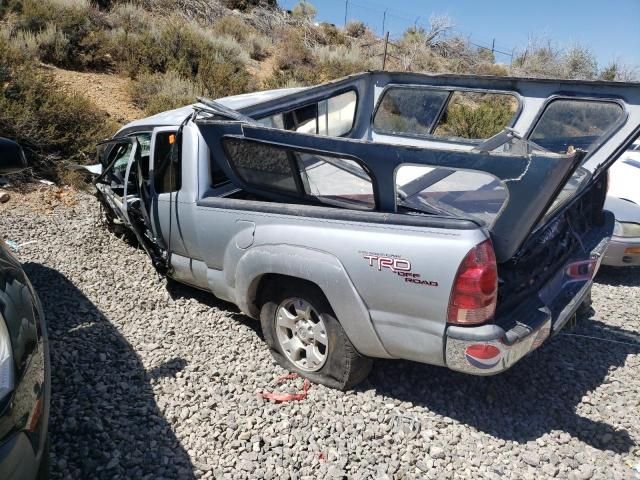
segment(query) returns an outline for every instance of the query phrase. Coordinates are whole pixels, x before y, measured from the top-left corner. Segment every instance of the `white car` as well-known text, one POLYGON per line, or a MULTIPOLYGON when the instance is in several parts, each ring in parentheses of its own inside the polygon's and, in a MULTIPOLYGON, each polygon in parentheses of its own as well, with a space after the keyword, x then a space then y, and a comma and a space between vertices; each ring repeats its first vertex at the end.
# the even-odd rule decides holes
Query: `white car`
POLYGON ((605 205, 605 209, 613 212, 616 218, 614 233, 602 264, 613 266, 640 266, 640 143, 636 143, 609 169, 609 191, 605 205))

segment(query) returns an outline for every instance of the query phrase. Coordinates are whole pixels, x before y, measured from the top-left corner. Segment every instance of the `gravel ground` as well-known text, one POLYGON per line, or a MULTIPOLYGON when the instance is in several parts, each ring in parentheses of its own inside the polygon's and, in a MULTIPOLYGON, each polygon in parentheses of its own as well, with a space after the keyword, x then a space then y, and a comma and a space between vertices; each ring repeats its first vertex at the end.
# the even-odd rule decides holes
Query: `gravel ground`
MULTIPOLYGON (((257 323, 239 313, 236 307, 186 287, 167 289, 166 281, 157 277, 143 253, 98 226, 98 205, 91 197, 80 195, 77 205, 43 209, 29 202, 35 197, 15 195, 0 216, 1 232, 18 243, 36 240, 18 253, 44 304, 51 338, 53 395, 50 421, 52 478, 376 478, 616 478, 635 479, 634 466, 640 467, 640 319, 640 270, 601 272, 593 292, 595 313, 569 333, 612 340, 608 342, 575 336, 558 335, 511 370, 499 377, 477 378, 409 362, 378 361, 370 378, 355 390, 344 393, 313 385, 306 400, 278 405, 261 400, 255 392, 275 388, 269 384, 285 372, 275 364, 262 341, 257 323)), ((299 389, 300 379, 279 388, 299 389)))

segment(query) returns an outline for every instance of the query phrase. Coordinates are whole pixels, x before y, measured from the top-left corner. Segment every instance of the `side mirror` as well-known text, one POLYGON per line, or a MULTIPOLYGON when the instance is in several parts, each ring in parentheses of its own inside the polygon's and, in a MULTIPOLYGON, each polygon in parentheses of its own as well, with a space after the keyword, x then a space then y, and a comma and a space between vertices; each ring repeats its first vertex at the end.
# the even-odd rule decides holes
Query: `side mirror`
POLYGON ((27 160, 21 147, 15 142, 4 138, 0 138, 0 175, 4 175, 16 173, 28 167, 27 160))

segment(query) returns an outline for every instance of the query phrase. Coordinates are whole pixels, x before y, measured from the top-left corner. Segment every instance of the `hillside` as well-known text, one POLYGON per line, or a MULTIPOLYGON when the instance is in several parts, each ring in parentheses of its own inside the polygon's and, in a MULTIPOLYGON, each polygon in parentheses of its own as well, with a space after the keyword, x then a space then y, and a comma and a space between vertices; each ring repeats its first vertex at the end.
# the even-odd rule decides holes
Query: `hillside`
MULTIPOLYGON (((315 9, 309 2, 300 2, 290 13, 279 9, 273 0, 184 0, 167 8, 166 0, 138 0, 133 3, 110 0, 100 0, 95 4, 85 0, 7 0, 0 8, 0 134, 22 142, 37 174, 57 178, 69 162, 85 162, 92 158, 95 142, 113 133, 118 126, 132 119, 191 103, 198 94, 214 98, 263 89, 315 84, 382 65, 383 40, 364 24, 353 20, 343 28, 314 21, 315 9)), ((600 70, 591 51, 580 46, 562 50, 533 44, 509 66, 497 63, 491 52, 473 45, 452 33, 452 19, 434 16, 427 28, 411 27, 389 45, 386 68, 390 70, 584 78, 628 79, 628 70, 615 63, 600 70)))
POLYGON ((99 109, 105 112, 120 125, 145 116, 145 112, 135 105, 131 96, 131 80, 126 77, 105 73, 81 72, 53 67, 49 67, 61 91, 71 95, 83 95, 99 109))

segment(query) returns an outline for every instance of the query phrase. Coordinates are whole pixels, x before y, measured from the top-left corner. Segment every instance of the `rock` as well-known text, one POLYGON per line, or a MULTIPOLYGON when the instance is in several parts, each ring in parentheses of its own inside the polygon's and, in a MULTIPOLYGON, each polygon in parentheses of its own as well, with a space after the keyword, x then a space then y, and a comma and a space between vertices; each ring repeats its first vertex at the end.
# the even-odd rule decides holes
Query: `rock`
POLYGON ((537 454, 533 452, 525 452, 521 457, 524 462, 529 465, 534 467, 538 467, 540 463, 540 456, 537 454))
POLYGON ((440 447, 435 446, 431 446, 429 452, 430 457, 434 459, 441 459, 445 458, 445 450, 440 447))

